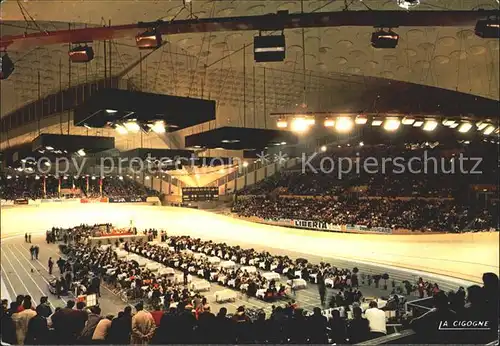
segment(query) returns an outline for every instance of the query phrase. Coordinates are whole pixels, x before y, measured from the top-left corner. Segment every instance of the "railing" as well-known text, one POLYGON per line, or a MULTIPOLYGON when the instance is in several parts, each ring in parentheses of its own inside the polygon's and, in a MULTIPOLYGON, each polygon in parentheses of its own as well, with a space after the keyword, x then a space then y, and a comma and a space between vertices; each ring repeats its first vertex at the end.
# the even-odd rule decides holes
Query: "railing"
POLYGON ((373 339, 361 343, 355 344, 358 345, 379 345, 393 343, 404 344, 408 344, 409 342, 405 340, 404 342, 403 339, 407 339, 417 334, 411 329, 407 329, 400 332, 398 332, 388 335, 373 339))

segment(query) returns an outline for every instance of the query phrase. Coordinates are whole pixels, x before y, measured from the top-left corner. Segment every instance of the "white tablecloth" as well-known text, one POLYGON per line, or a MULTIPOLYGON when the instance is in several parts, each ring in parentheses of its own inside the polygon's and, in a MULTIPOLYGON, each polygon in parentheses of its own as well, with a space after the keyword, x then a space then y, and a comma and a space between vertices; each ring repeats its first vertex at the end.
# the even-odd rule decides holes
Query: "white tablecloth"
POLYGON ((210 290, 210 286, 211 287, 209 282, 205 280, 198 280, 200 281, 196 281, 192 282, 190 286, 193 291, 197 292, 206 290, 210 290))
POLYGON ((274 272, 266 272, 261 275, 269 281, 273 280, 278 280, 280 279, 280 275, 278 273, 274 272))
POLYGON ((225 301, 236 300, 237 296, 236 292, 235 292, 231 290, 224 290, 220 291, 216 291, 215 295, 216 302, 223 302, 225 301))
POLYGON ((175 273, 174 269, 169 267, 160 267, 158 271, 158 274, 161 275, 174 275, 175 273))
POLYGON ((245 272, 251 273, 255 273, 257 272, 257 268, 254 266, 245 266, 241 267, 241 269, 243 272, 247 271, 245 272))
POLYGON ((146 269, 147 269, 153 272, 156 271, 158 271, 160 267, 160 264, 156 262, 151 261, 146 264, 146 269))
POLYGON ((217 264, 221 262, 220 258, 216 257, 217 256, 213 256, 208 258, 208 262, 212 264, 217 264))
POLYGON ((222 261, 220 264, 221 268, 227 269, 231 269, 235 267, 236 265, 237 264, 233 261, 222 261))
MULTIPOLYGON (((294 279, 293 281, 293 288, 306 288, 307 286, 307 284, 305 280, 303 279, 294 279)), ((288 280, 287 283, 289 285, 291 285, 292 284, 292 280, 288 280)))

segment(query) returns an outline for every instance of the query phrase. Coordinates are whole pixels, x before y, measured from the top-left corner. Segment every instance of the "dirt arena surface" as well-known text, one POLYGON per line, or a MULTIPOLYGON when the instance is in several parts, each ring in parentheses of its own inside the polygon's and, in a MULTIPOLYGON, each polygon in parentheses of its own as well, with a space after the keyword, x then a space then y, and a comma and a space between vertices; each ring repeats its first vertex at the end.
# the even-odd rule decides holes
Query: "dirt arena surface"
MULTIPOLYGON (((257 224, 217 214, 191 209, 124 204, 119 205, 101 204, 51 205, 7 207, 1 209, 2 297, 27 292, 33 295, 37 302, 42 295, 48 295, 54 306, 62 306, 69 297, 59 299, 47 293, 47 261, 49 256, 59 258, 58 246, 45 244, 45 231, 53 226, 71 227, 81 223, 102 223, 109 222, 118 227, 129 227, 131 223, 139 229, 150 228, 165 229, 169 235, 187 235, 249 248, 264 249, 276 254, 287 254, 292 257, 304 257, 315 263, 327 261, 340 267, 352 268, 357 265, 361 273, 374 274, 387 272, 395 281, 414 280, 419 276, 438 283, 445 290, 480 282, 482 273, 488 271, 498 273, 498 233, 488 233, 410 236, 406 235, 347 234, 318 232, 257 224), (28 244, 24 243, 25 232, 31 233, 34 240, 41 248, 39 261, 31 261, 29 257, 28 244)), ((300 304, 309 309, 320 304, 316 285, 310 285, 307 290, 299 291, 297 298, 300 304)), ((125 305, 116 295, 104 288, 101 303, 104 310, 115 313, 125 305)), ((238 301, 227 306, 230 311, 241 305, 269 310, 271 305, 255 299, 239 296, 238 301)), ((364 295, 387 295, 388 291, 378 290, 372 287, 363 287, 364 295)), ((210 294, 223 288, 213 284, 210 294)))

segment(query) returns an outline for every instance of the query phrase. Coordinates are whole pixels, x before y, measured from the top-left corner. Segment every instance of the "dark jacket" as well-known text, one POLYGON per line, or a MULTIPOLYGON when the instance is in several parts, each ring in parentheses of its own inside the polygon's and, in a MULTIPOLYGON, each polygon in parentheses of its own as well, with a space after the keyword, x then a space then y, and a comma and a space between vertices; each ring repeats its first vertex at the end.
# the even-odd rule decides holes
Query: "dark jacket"
POLYGON ((37 314, 36 316, 31 319, 28 324, 28 328, 27 333, 25 339, 25 344, 32 345, 46 345, 51 343, 50 336, 50 332, 48 327, 46 318, 37 314))
POLYGON ((121 345, 130 344, 131 331, 132 325, 132 317, 129 315, 124 315, 120 317, 113 319, 108 336, 108 341, 110 344, 121 345))

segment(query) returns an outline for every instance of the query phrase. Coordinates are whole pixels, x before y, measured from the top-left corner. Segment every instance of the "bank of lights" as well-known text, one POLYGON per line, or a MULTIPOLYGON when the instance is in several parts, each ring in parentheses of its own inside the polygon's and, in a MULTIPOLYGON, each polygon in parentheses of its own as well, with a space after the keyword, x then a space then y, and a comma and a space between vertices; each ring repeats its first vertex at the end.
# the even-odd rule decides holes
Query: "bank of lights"
MULTIPOLYGON (((381 127, 388 132, 394 132, 401 128, 402 125, 417 128, 422 128, 423 131, 430 132, 435 131, 440 125, 452 129, 456 129, 460 133, 466 133, 473 129, 475 129, 485 135, 499 134, 499 127, 488 121, 471 122, 471 121, 456 119, 457 120, 447 119, 442 120, 434 118, 416 118, 408 116, 402 117, 395 116, 377 117, 373 117, 361 115, 355 116, 345 116, 329 117, 322 118, 321 122, 323 127, 332 129, 338 133, 349 133, 358 125, 362 125, 367 123, 374 127, 381 127)), ((309 131, 312 126, 316 124, 315 118, 311 116, 299 116, 290 119, 280 118, 277 122, 278 128, 288 128, 292 131, 300 134, 309 131)))

